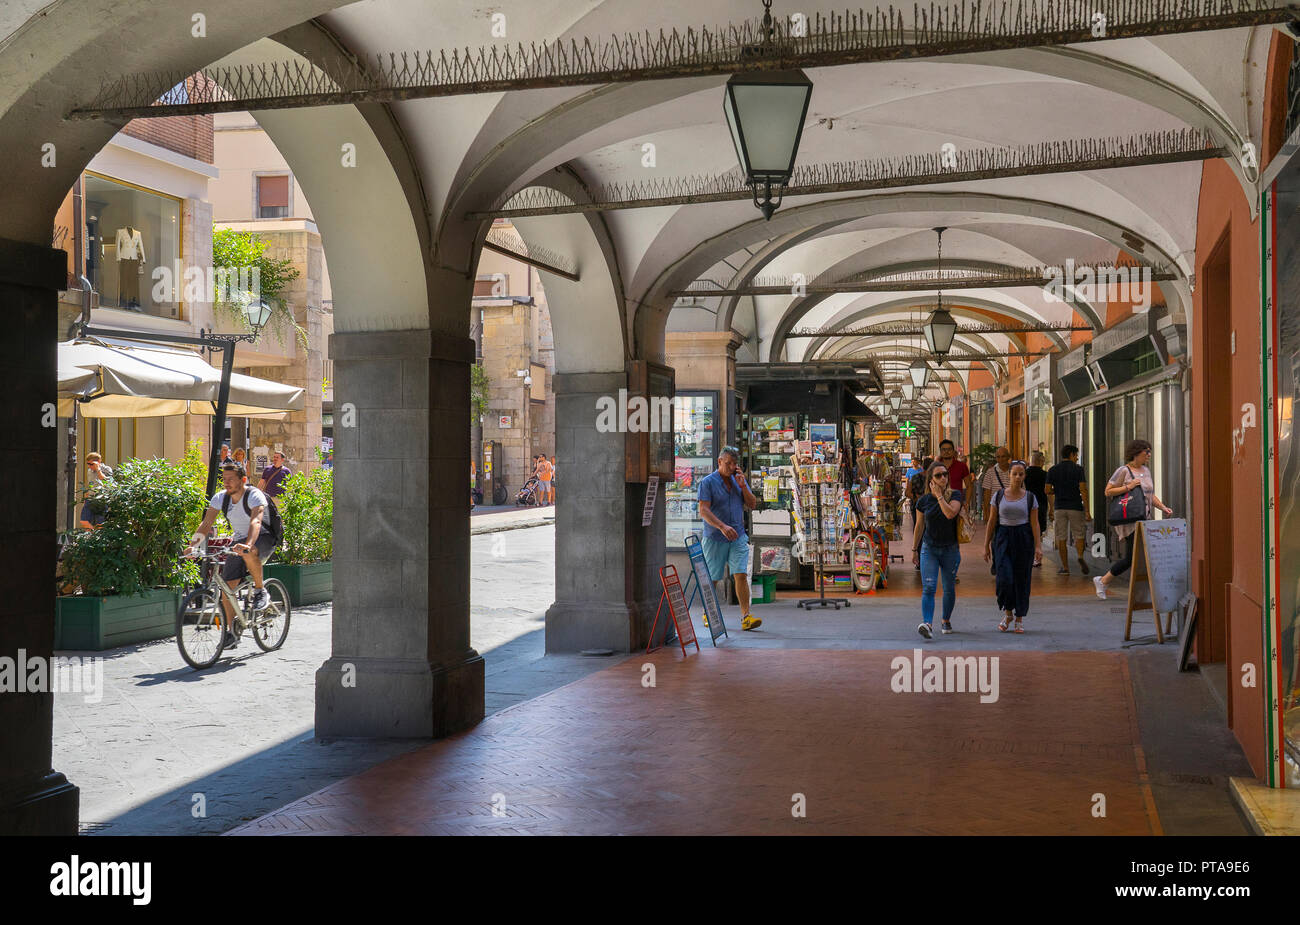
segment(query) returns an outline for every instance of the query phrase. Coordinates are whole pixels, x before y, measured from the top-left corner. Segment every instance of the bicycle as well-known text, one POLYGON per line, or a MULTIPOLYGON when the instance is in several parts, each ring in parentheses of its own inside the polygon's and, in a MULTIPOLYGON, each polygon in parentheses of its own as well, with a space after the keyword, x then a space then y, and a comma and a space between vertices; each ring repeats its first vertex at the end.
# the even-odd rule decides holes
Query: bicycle
MULTIPOLYGON (((287 637, 291 616, 291 606, 287 589, 277 578, 266 578, 262 584, 270 599, 266 607, 259 609, 252 607, 254 588, 252 575, 245 575, 234 589, 222 578, 220 566, 225 562, 233 538, 225 537, 212 541, 205 540, 201 550, 187 550, 186 557, 201 560, 202 581, 185 594, 176 618, 176 638, 179 651, 186 663, 196 670, 206 669, 216 663, 226 646, 225 613, 221 605, 221 595, 228 600, 237 614, 230 630, 237 642, 245 629, 250 629, 254 640, 262 651, 269 652, 279 649, 287 637)), ((274 551, 267 558, 267 564, 274 558, 274 551)))

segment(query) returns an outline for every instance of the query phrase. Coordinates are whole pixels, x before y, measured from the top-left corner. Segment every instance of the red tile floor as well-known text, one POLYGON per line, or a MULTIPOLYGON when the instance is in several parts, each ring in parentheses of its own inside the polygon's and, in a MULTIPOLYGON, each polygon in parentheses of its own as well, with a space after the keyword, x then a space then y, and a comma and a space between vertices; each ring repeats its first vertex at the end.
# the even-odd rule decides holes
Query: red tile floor
POLYGON ((971 693, 896 694, 891 688, 891 661, 899 651, 710 649, 684 657, 677 648, 629 657, 605 670, 492 716, 472 730, 377 765, 234 830, 233 834, 1152 834, 1161 832, 1149 791, 1125 657, 1115 652, 981 652, 999 656, 999 699, 987 704, 971 693), (655 687, 642 686, 646 664, 655 668, 655 687), (802 819, 791 812, 800 793, 807 811, 802 819))

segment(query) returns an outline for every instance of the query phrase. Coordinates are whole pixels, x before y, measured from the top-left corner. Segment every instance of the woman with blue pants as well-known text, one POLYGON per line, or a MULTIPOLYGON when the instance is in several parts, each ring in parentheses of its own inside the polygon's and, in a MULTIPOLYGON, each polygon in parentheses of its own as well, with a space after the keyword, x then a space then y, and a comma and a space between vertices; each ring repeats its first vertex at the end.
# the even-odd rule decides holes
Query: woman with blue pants
POLYGON ((918 633, 927 640, 931 639, 937 583, 942 573, 943 591, 943 610, 942 633, 952 633, 951 617, 955 604, 955 586, 960 557, 957 520, 964 499, 962 490, 949 488, 947 466, 940 460, 935 460, 925 473, 924 492, 914 505, 923 521, 919 521, 915 535, 913 562, 920 567, 922 578, 922 623, 918 625, 918 633))

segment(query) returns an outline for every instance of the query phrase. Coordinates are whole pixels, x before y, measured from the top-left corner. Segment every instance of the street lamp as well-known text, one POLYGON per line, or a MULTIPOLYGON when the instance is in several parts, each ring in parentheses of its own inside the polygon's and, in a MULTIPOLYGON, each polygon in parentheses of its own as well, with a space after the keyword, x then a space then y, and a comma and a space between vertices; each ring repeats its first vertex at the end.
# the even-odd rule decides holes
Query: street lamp
POLYGON ((262 299, 256 299, 243 306, 242 313, 250 327, 253 339, 257 337, 262 329, 270 319, 272 312, 272 307, 262 299))
POLYGON ((927 362, 919 358, 911 363, 909 370, 912 384, 917 392, 925 388, 928 381, 930 370, 927 362))
MULTIPOLYGON (((800 69, 777 71, 758 71, 733 74, 725 86, 724 111, 746 184, 751 188, 754 203, 768 221, 780 205, 784 189, 792 174, 813 84, 800 69)), ((774 54, 774 27, 770 11, 772 0, 763 0, 765 11, 762 22, 762 40, 760 44, 742 49, 742 57, 774 54)))
POLYGON ((903 397, 898 391, 894 391, 889 397, 888 401, 893 411, 896 415, 902 403, 903 397))

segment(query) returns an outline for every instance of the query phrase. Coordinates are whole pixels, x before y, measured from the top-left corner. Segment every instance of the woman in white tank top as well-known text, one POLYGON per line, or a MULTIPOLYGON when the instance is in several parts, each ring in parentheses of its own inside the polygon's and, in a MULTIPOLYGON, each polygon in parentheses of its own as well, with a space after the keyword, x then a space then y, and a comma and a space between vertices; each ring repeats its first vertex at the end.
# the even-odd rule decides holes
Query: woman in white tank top
POLYGON ((1017 459, 1011 463, 1009 486, 995 493, 991 503, 985 541, 984 559, 994 561, 997 602, 1004 615, 997 628, 1004 632, 1011 631, 1024 633, 1022 621, 1028 610, 1033 567, 1041 561, 1041 532, 1037 514, 1038 500, 1025 488, 1026 462, 1017 459))

